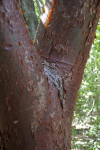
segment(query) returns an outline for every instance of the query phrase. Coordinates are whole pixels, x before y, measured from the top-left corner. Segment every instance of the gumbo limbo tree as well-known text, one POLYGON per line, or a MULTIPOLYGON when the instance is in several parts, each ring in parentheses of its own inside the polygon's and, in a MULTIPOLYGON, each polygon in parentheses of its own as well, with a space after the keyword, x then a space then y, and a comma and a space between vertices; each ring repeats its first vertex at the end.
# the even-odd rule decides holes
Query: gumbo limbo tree
POLYGON ((1 0, 0 3, 0 141, 1 149, 6 150, 71 150, 71 128, 74 110, 77 97, 78 90, 80 86, 86 62, 89 56, 89 52, 92 43, 95 36, 95 32, 100 14, 100 0, 47 0, 41 18, 41 20, 36 33, 34 43, 30 38, 27 27, 22 15, 22 10, 20 9, 18 0, 1 0))

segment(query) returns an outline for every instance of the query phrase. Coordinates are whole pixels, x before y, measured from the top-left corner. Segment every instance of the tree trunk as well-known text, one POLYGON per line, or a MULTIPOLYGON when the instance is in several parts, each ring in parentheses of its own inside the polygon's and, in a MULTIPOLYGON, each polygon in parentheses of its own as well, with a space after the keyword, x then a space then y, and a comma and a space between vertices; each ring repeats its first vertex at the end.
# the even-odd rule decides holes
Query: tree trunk
MULTIPOLYGON (((62 150, 71 149, 71 128, 74 110, 77 97, 78 90, 80 86, 82 79, 85 66, 87 60, 89 56, 89 52, 95 35, 95 31, 97 26, 98 19, 100 15, 99 10, 100 12, 100 3, 98 0, 92 1, 91 0, 83 1, 78 0, 77 3, 75 0, 69 1, 53 0, 51 4, 49 0, 46 0, 45 12, 46 13, 42 14, 40 23, 35 40, 35 46, 39 53, 41 57, 42 63, 43 63, 45 72, 48 77, 49 81, 55 86, 56 92, 52 92, 58 96, 55 109, 57 113, 53 118, 52 122, 56 124, 55 126, 51 124, 53 132, 51 136, 51 132, 49 136, 53 137, 53 141, 55 141, 55 146, 49 149, 60 149, 62 150), (50 11, 47 16, 46 8, 49 7, 50 11), (59 110, 61 115, 61 118, 59 114, 59 110), (57 105, 59 101, 59 107, 57 105), (61 125, 60 123, 61 120, 61 125), (58 117, 57 116, 58 113, 58 117)), ((42 138, 43 142, 46 140, 42 138)))
POLYGON ((71 128, 75 104, 79 87, 80 87, 81 82, 85 65, 87 60, 89 56, 89 52, 91 45, 93 41, 95 32, 100 13, 100 4, 99 0, 70 0, 61 0, 55 0, 50 4, 49 0, 47 0, 44 13, 41 18, 41 21, 37 33, 35 40, 35 46, 40 56, 39 57, 29 37, 27 29, 25 28, 25 24, 21 15, 17 0, 16 1, 10 0, 10 2, 7 0, 2 0, 0 3, 0 132, 1 144, 3 149, 12 150, 71 150, 71 128), (47 13, 47 6, 49 9, 49 13, 47 13))
POLYGON ((10 0, 3 0, 0 4, 0 137, 1 145, 2 149, 13 150, 31 150, 35 149, 35 145, 34 133, 38 126, 40 120, 44 118, 44 113, 45 113, 48 94, 47 95, 48 87, 47 82, 44 74, 43 69, 38 56, 28 34, 28 32, 25 27, 25 23, 23 21, 17 0, 16 1, 10 0))

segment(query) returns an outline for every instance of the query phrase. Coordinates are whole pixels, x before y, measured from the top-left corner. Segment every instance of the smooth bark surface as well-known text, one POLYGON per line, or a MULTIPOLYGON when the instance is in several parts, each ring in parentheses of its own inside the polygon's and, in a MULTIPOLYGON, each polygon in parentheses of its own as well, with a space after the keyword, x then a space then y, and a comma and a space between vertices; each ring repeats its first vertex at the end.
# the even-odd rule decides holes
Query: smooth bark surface
POLYGON ((79 87, 81 83, 84 69, 89 53, 90 48, 93 41, 96 28, 100 13, 100 0, 65 0, 53 0, 51 4, 48 0, 47 1, 44 13, 41 18, 41 21, 37 33, 35 41, 35 45, 36 49, 41 57, 41 60, 38 55, 29 37, 28 32, 25 27, 25 23, 22 17, 17 0, 16 1, 10 0, 2 0, 0 3, 0 133, 1 143, 2 149, 13 150, 71 150, 71 128, 75 104, 79 87), (49 9, 49 13, 45 12, 49 9), (46 14, 46 18, 44 18, 46 14))

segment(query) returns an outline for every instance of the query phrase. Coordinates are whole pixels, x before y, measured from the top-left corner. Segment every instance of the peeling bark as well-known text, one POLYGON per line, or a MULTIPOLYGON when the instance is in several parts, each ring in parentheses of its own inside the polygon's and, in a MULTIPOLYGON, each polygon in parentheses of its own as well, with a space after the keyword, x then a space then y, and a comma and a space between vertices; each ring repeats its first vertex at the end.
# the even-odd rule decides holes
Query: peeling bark
POLYGON ((47 15, 44 21, 42 17, 35 39, 35 43, 36 51, 29 37, 27 29, 24 21, 21 15, 17 0, 16 1, 10 0, 10 2, 7 0, 2 0, 0 3, 0 136, 3 149, 14 150, 23 150, 21 149, 30 150, 71 150, 71 128, 73 116, 78 90, 80 86, 82 79, 84 68, 89 55, 90 48, 93 41, 95 32, 100 14, 100 0, 77 0, 79 1, 73 0, 62 1, 60 0, 53 0, 51 4, 49 0, 47 0, 45 8, 44 16, 47 15), (48 12, 46 12, 46 7, 50 8, 48 12), (36 50, 38 51, 39 55, 37 54, 36 50))

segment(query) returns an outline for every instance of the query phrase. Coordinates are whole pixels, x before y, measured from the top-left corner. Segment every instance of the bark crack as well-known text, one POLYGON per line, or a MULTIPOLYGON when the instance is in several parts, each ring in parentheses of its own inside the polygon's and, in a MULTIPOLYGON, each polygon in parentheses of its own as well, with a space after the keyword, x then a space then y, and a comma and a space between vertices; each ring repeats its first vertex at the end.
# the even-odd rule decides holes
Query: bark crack
POLYGON ((63 79, 60 75, 58 71, 58 68, 56 68, 54 63, 53 62, 51 66, 48 62, 44 61, 43 65, 44 63, 44 69, 45 73, 48 77, 54 84, 58 90, 58 95, 60 99, 61 108, 62 108, 64 112, 65 110, 65 105, 64 90, 64 86, 63 79))

